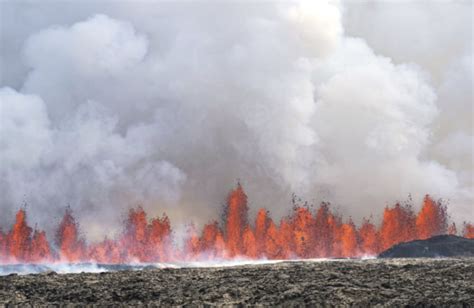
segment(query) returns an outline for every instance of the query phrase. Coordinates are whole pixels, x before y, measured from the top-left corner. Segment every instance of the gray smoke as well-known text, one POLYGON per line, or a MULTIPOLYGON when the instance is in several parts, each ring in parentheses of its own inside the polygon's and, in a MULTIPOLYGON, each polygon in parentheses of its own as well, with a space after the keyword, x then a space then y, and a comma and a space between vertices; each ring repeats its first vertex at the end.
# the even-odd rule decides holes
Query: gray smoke
POLYGON ((309 1, 252 3, 243 2, 43 2, 1 1, 0 158, 1 189, 0 226, 9 225, 22 202, 27 202, 30 222, 48 228, 61 218, 65 205, 70 205, 90 238, 114 233, 128 207, 140 204, 153 215, 166 211, 174 224, 192 220, 199 224, 217 216, 228 192, 239 178, 248 192, 251 208, 268 207, 276 218, 289 212, 292 191, 310 202, 331 201, 344 213, 358 219, 371 213, 380 214, 384 206, 412 195, 416 203, 427 193, 450 200, 450 211, 456 221, 474 220, 472 91, 472 6, 470 2, 369 3, 309 1))

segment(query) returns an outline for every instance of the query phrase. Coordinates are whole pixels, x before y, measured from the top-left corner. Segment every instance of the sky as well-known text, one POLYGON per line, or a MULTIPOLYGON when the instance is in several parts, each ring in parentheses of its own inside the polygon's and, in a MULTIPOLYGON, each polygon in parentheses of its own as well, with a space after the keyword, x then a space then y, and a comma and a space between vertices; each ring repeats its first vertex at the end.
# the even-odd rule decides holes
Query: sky
POLYGON ((412 198, 416 208, 426 193, 447 200, 453 221, 474 220, 473 49, 472 1, 267 1, 263 2, 227 1, 33 1, 1 0, 0 9, 0 226, 8 226, 19 208, 26 203, 30 222, 47 229, 60 219, 69 204, 89 238, 115 233, 128 208, 141 204, 152 216, 166 212, 174 225, 192 221, 199 225, 219 216, 227 194, 240 180, 248 195, 251 212, 262 206, 270 210, 275 219, 287 214, 291 207, 292 194, 315 205, 326 200, 345 216, 357 221, 368 215, 380 216, 385 206, 412 198))

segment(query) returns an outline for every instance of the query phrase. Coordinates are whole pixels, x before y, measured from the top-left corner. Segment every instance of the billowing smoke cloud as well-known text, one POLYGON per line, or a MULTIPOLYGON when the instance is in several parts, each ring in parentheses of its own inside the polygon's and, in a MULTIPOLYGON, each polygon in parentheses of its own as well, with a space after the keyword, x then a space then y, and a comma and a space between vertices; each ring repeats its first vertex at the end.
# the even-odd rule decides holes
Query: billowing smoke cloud
MULTIPOLYGON (((3 1, 1 6, 8 18, 2 19, 1 113, 0 133, 1 181, 0 224, 5 225, 24 200, 28 203, 30 219, 44 226, 61 216, 63 207, 70 204, 90 237, 113 231, 128 206, 142 204, 152 215, 167 211, 174 223, 195 219, 198 223, 217 216, 226 194, 239 177, 247 189, 252 207, 268 207, 276 217, 287 212, 292 191, 311 201, 330 200, 355 218, 372 213, 378 214, 385 205, 412 194, 416 202, 426 193, 450 199, 455 220, 473 219, 473 144, 472 121, 469 116, 472 106, 472 51, 458 46, 473 46, 469 33, 444 30, 452 51, 439 51, 444 42, 431 43, 438 37, 428 31, 426 20, 432 13, 448 19, 456 9, 472 12, 470 3, 447 4, 449 11, 427 10, 425 18, 415 16, 409 21, 430 36, 417 35, 402 29, 406 35, 423 41, 428 48, 426 58, 411 44, 393 44, 393 19, 384 17, 388 11, 370 4, 361 6, 309 1, 290 3, 111 3, 83 4, 67 3, 22 3, 3 1), (388 34, 380 38, 373 33, 384 28, 388 34), (377 21, 377 27, 365 27, 367 20, 377 21), (366 18, 356 19, 354 13, 367 14, 366 18)), ((468 18, 454 23, 452 27, 469 26, 468 18)))
POLYGON ((416 63, 428 74, 430 85, 437 96, 435 102, 439 114, 426 126, 429 132, 429 143, 423 147, 419 157, 423 161, 432 161, 442 166, 451 173, 452 181, 457 180, 457 185, 445 183, 444 187, 451 187, 452 194, 436 188, 436 194, 442 194, 451 199, 452 216, 458 220, 474 217, 474 177, 473 74, 472 50, 473 46, 473 26, 472 4, 468 1, 447 1, 431 3, 421 1, 405 2, 401 4, 393 3, 380 3, 373 1, 363 4, 347 1, 344 21, 346 32, 350 35, 363 37, 374 50, 389 57, 396 63, 416 63))

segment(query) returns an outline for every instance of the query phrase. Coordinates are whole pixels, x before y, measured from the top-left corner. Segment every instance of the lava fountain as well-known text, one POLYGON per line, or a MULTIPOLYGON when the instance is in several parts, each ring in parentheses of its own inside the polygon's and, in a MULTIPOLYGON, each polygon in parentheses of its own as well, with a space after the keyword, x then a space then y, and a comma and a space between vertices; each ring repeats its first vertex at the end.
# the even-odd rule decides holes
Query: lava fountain
MULTIPOLYGON (((119 236, 113 239, 106 238, 97 243, 88 243, 81 235, 79 223, 75 219, 71 210, 68 207, 57 229, 54 243, 49 241, 44 231, 28 226, 26 209, 21 209, 17 212, 14 224, 4 233, 0 227, 0 264, 29 263, 90 263, 113 264, 183 262, 203 261, 262 260, 308 259, 317 258, 355 258, 374 255, 398 243, 418 239, 424 239, 441 234, 459 234, 455 224, 449 222, 446 205, 441 201, 435 201, 429 195, 425 196, 420 211, 416 214, 411 205, 398 203, 394 206, 385 208, 380 223, 364 218, 360 226, 356 226, 351 219, 345 219, 333 211, 329 203, 323 203, 314 211, 305 205, 294 204, 291 214, 276 222, 272 219, 268 210, 263 208, 258 211, 254 219, 249 219, 247 197, 242 186, 238 184, 228 195, 222 223, 211 221, 200 230, 191 225, 187 230, 185 245, 178 246, 169 219, 165 214, 161 217, 149 219, 146 212, 140 207, 130 209, 119 236)), ((465 222, 460 235, 469 238, 474 238, 474 224, 465 222)))

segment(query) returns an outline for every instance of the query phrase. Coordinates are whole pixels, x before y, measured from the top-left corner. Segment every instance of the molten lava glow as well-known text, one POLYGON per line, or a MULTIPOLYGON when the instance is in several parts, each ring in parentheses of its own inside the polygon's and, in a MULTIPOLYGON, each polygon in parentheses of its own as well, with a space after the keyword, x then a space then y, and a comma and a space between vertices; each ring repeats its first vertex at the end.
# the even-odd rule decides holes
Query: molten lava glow
POLYGON ((467 238, 474 239, 474 224, 469 223, 465 223, 463 234, 463 236, 467 238))
POLYGON ((227 239, 226 243, 228 253, 230 257, 233 257, 242 254, 243 250, 243 245, 242 236, 243 232, 247 226, 248 220, 247 214, 248 210, 247 203, 247 197, 243 190, 242 186, 239 183, 236 189, 231 192, 228 197, 228 205, 227 209, 226 230, 227 239))
POLYGON ((416 223, 415 225, 416 218, 410 205, 401 206, 398 202, 393 208, 385 208, 380 233, 382 250, 385 250, 397 243, 414 240, 416 237, 416 223))
POLYGON ((360 249, 370 255, 373 255, 380 251, 380 237, 375 225, 371 223, 371 221, 365 218, 359 230, 359 241, 360 249))
POLYGON ((22 209, 17 212, 15 222, 8 236, 7 241, 7 253, 15 259, 24 260, 29 259, 30 250, 29 243, 32 230, 27 224, 26 219, 26 211, 22 209))
POLYGON ((416 226, 417 234, 418 238, 423 239, 429 238, 433 234, 443 234, 447 232, 448 225, 447 216, 446 212, 447 212, 446 206, 442 205, 441 202, 436 202, 432 200, 429 196, 426 196, 423 201, 423 205, 416 219, 416 226))
MULTIPOLYGON (((249 223, 247 197, 240 183, 229 195, 222 226, 216 221, 210 222, 199 231, 192 224, 188 226, 185 244, 181 246, 176 244, 170 222, 166 214, 159 218, 149 219, 145 211, 140 207, 130 210, 124 222, 121 234, 115 239, 106 238, 101 242, 88 244, 81 238, 79 225, 68 207, 56 231, 56 242, 51 246, 44 231, 30 228, 27 222, 27 212, 23 209, 18 210, 14 224, 8 232, 0 231, 0 263, 40 263, 63 262, 71 263, 84 262, 113 263, 202 261, 244 259, 272 259, 346 257, 358 257, 374 255, 398 243, 415 239, 423 239, 440 234, 458 234, 455 223, 448 225, 448 218, 446 206, 426 196, 419 212, 415 214, 411 206, 397 204, 393 207, 386 207, 380 224, 373 223, 371 219, 364 219, 359 229, 350 219, 345 221, 332 211, 329 204, 324 203, 314 212, 305 206, 295 206, 291 214, 281 219, 278 223, 274 222, 266 209, 259 209, 253 223, 249 223)), ((474 239, 474 225, 466 222, 463 227, 462 236, 474 239)))
POLYGON ((70 209, 68 208, 65 213, 63 219, 60 224, 56 234, 56 243, 59 249, 59 256, 61 260, 73 262, 81 261, 87 256, 86 251, 85 241, 79 238, 79 233, 78 226, 74 218, 70 209))

